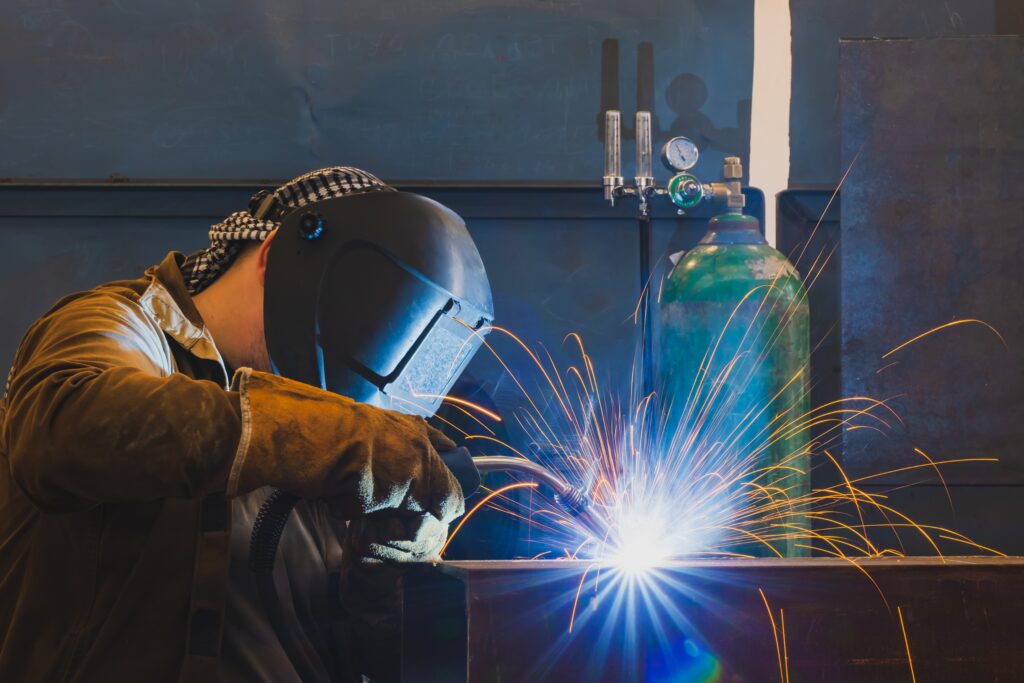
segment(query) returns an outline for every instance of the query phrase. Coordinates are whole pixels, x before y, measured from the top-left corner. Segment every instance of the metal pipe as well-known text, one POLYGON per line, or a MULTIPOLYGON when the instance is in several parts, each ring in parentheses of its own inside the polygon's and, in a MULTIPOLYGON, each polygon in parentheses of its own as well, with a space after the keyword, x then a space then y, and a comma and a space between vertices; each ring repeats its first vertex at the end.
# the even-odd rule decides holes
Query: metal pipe
POLYGON ((641 386, 644 396, 650 395, 654 391, 653 380, 653 329, 651 297, 652 275, 651 269, 653 232, 651 215, 649 211, 640 213, 638 217, 638 224, 640 259, 639 267, 640 271, 641 315, 640 325, 642 338, 641 349, 642 356, 641 361, 641 386))
POLYGON ((576 520, 600 542, 607 536, 606 526, 597 516, 585 494, 557 474, 537 463, 523 458, 507 456, 487 455, 488 456, 474 456, 473 461, 480 473, 499 471, 520 473, 546 485, 555 491, 555 499, 569 515, 576 520))
POLYGON ((653 364, 651 307, 650 303, 652 224, 648 199, 656 193, 656 185, 653 173, 652 114, 648 111, 637 111, 635 120, 636 140, 636 175, 635 182, 639 205, 638 223, 640 248, 640 277, 642 318, 641 322, 642 342, 642 390, 646 396, 653 390, 653 364))
POLYGON ((528 475, 555 490, 558 495, 571 495, 578 491, 562 478, 536 462, 520 458, 509 456, 488 455, 486 456, 474 456, 473 461, 480 473, 496 471, 513 471, 528 475))

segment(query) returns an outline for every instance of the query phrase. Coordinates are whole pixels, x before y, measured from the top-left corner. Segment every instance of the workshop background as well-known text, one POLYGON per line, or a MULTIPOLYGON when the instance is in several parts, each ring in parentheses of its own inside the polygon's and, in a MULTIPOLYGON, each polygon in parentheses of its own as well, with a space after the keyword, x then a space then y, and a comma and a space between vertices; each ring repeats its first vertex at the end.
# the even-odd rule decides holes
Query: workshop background
MULTIPOLYGON (((654 112, 655 145, 684 134, 702 147, 697 175, 717 180, 724 155, 740 155, 752 170, 752 206, 787 255, 806 240, 824 211, 814 248, 839 244, 838 256, 812 292, 815 402, 863 392, 888 398, 905 419, 888 439, 849 434, 836 453, 852 477, 906 464, 915 444, 936 458, 997 456, 1000 463, 944 470, 954 506, 935 477, 894 475, 873 481, 868 491, 890 491, 891 503, 914 518, 957 529, 982 545, 1024 555, 1024 419, 1024 297, 1019 270, 1024 254, 1015 226, 1024 214, 1022 40, 1005 36, 1024 33, 1024 6, 1017 0, 925 0, 848 2, 844 0, 674 0, 670 2, 471 0, 372 2, 153 2, 21 0, 0 5, 0 286, 5 291, 0 356, 7 363, 26 327, 64 293, 136 274, 172 249, 188 252, 205 244, 207 225, 244 206, 253 190, 327 164, 355 165, 447 204, 464 216, 489 270, 498 322, 568 364, 573 356, 561 342, 568 332, 580 332, 601 376, 611 388, 627 382, 638 336, 631 317, 642 287, 635 206, 607 208, 600 194, 603 110, 620 107, 628 123, 638 106, 654 112), (981 328, 945 334, 878 375, 882 353, 920 332, 955 318, 982 318, 1001 331, 1006 345, 981 328), (856 159, 837 199, 827 200, 856 159)), ((655 260, 695 243, 710 213, 678 217, 667 207, 655 208, 655 260)), ((500 367, 480 353, 464 385, 488 396, 505 413, 520 399, 500 367)), ((514 534, 472 537, 470 526, 463 550, 489 556, 515 556, 514 534)), ((623 175, 633 174, 628 144, 623 175)))

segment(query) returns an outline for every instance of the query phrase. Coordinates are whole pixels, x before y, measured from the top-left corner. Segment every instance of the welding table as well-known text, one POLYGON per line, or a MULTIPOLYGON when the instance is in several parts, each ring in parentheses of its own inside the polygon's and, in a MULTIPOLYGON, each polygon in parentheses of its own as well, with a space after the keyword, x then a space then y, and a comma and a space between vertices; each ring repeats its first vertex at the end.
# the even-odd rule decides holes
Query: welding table
POLYGON ((512 683, 540 681, 718 681, 760 683, 783 680, 880 683, 913 680, 930 682, 1024 681, 1024 558, 979 557, 933 558, 862 559, 855 565, 843 559, 752 559, 675 562, 631 580, 582 561, 468 561, 413 566, 404 574, 402 680, 408 683, 512 683), (569 631, 574 602, 584 574, 573 629, 569 631))

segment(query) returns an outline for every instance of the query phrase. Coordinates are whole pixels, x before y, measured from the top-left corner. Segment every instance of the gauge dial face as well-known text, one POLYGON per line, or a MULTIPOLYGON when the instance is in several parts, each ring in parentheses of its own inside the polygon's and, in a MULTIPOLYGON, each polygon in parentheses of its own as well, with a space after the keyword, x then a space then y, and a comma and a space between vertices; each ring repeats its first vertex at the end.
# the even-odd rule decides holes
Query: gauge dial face
POLYGON ((670 168, 679 171, 683 171, 688 170, 697 164, 699 156, 699 151, 695 143, 684 137, 675 137, 668 141, 663 148, 662 153, 662 161, 670 168))

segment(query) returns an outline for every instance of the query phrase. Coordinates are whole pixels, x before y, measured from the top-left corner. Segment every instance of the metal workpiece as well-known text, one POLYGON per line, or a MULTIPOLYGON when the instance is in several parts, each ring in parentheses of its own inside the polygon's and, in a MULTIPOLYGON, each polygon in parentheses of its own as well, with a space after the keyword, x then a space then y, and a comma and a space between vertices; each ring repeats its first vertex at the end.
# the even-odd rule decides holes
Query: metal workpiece
POLYGON ((698 560, 667 563, 642 575, 622 576, 615 568, 586 561, 506 561, 449 562, 409 566, 404 577, 402 676, 403 683, 480 683, 494 681, 587 681, 592 683, 685 680, 715 680, 751 683, 782 680, 805 681, 862 681, 902 683, 911 680, 911 665, 918 681, 1024 680, 1020 643, 1024 641, 1024 558, 874 558, 851 561, 835 558, 698 560))

